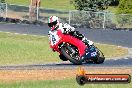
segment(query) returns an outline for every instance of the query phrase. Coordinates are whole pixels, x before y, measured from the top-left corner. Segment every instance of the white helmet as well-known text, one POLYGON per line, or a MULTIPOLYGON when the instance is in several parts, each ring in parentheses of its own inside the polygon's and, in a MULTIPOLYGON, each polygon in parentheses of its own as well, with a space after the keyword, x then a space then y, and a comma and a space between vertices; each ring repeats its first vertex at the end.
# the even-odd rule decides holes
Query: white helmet
POLYGON ((53 31, 59 24, 59 18, 56 16, 50 16, 48 19, 48 25, 51 29, 53 31))

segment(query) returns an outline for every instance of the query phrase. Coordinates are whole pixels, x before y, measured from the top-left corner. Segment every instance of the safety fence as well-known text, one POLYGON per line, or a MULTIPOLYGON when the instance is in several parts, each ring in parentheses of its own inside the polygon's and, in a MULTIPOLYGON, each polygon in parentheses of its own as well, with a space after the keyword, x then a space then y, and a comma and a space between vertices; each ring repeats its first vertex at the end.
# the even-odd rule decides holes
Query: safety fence
POLYGON ((108 28, 132 28, 132 14, 118 14, 107 12, 96 12, 80 11, 70 11, 70 18, 69 20, 71 21, 69 21, 71 25, 79 27, 94 28, 105 28, 103 29, 108 28))
MULTIPOLYGON (((52 15, 55 15, 61 18, 61 21, 64 22, 68 23, 73 26, 75 27, 86 28, 104 28, 102 29, 109 28, 132 28, 132 14, 118 14, 107 12, 92 12, 86 11, 68 10, 58 10, 45 8, 39 7, 41 8, 37 8, 29 6, 11 5, 4 3, 5 4, 0 4, 0 17, 7 18, 5 19, 7 20, 9 18, 17 19, 18 22, 27 21, 27 23, 38 22, 45 23, 47 22, 47 18, 52 15), (19 18, 19 21, 18 20, 19 18)), ((0 19, 1 22, 1 18, 0 19)))
POLYGON ((69 22, 69 11, 65 10, 58 10, 45 8, 39 7, 41 8, 36 8, 32 6, 33 7, 29 6, 15 5, 10 5, 8 4, 3 8, 0 7, 0 11, 1 11, 0 17, 8 18, 19 19, 21 20, 19 22, 24 20, 25 22, 25 20, 31 22, 31 23, 35 21, 44 22, 46 23, 47 22, 47 18, 52 15, 55 15, 63 19, 60 20, 64 22, 69 22), (7 15, 4 15, 5 14, 7 15))
POLYGON ((2 17, 6 18, 7 14, 7 4, 5 3, 0 3, 0 17, 2 17))

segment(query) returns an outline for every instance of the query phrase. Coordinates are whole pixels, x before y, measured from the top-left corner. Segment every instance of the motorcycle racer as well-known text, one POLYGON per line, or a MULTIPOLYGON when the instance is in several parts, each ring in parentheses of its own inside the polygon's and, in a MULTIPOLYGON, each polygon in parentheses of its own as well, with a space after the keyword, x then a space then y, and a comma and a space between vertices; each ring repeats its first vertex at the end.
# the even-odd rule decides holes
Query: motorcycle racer
POLYGON ((58 52, 59 54, 60 59, 63 61, 69 61, 73 63, 74 64, 79 65, 83 63, 83 62, 85 63, 89 63, 87 62, 92 61, 94 63, 99 64, 104 62, 105 58, 102 52, 95 46, 94 46, 93 42, 84 37, 83 34, 82 34, 78 31, 76 31, 74 27, 73 27, 68 24, 64 23, 60 23, 59 18, 55 16, 50 16, 52 17, 49 17, 48 21, 48 25, 50 28, 51 29, 48 34, 49 38, 49 41, 50 47, 54 52, 58 52))
POLYGON ((84 37, 84 35, 80 33, 80 32, 75 30, 75 28, 66 23, 60 23, 59 18, 56 16, 50 16, 48 19, 48 26, 50 27, 51 31, 49 32, 55 32, 53 31, 61 30, 63 34, 71 34, 69 35, 73 36, 78 39, 82 40, 85 44, 86 45, 88 46, 93 45, 93 42, 84 37))

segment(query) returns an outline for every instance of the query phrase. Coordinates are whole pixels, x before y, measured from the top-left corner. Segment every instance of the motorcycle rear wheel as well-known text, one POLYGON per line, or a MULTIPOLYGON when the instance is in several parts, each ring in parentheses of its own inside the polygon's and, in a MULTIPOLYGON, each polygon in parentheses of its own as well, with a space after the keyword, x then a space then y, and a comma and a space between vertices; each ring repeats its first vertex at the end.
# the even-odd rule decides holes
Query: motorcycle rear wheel
POLYGON ((61 47, 61 52, 68 60, 74 64, 79 65, 83 64, 82 63, 81 59, 80 61, 80 56, 76 54, 75 56, 71 56, 72 54, 70 53, 72 53, 71 49, 74 49, 74 51, 78 51, 75 49, 76 48, 69 45, 65 44, 67 45, 61 47), (71 54, 71 55, 70 56, 70 54, 71 54))

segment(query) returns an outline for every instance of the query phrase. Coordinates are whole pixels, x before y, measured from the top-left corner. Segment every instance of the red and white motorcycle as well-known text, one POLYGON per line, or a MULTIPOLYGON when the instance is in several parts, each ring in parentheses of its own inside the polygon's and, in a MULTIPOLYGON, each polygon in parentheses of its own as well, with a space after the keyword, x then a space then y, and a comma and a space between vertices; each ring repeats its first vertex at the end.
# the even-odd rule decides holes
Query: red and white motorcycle
POLYGON ((90 46, 85 45, 82 41, 76 38, 75 37, 68 34, 63 34, 60 30, 57 30, 53 31, 49 31, 49 32, 48 36, 49 34, 50 44, 50 48, 51 48, 55 51, 59 52, 60 54, 59 56, 61 60, 66 61, 68 60, 74 64, 78 64, 77 65, 84 63, 82 62, 86 63, 90 61, 90 62, 92 61, 93 63, 100 64, 104 62, 105 58, 103 54, 98 48, 94 46, 94 44, 90 46))

